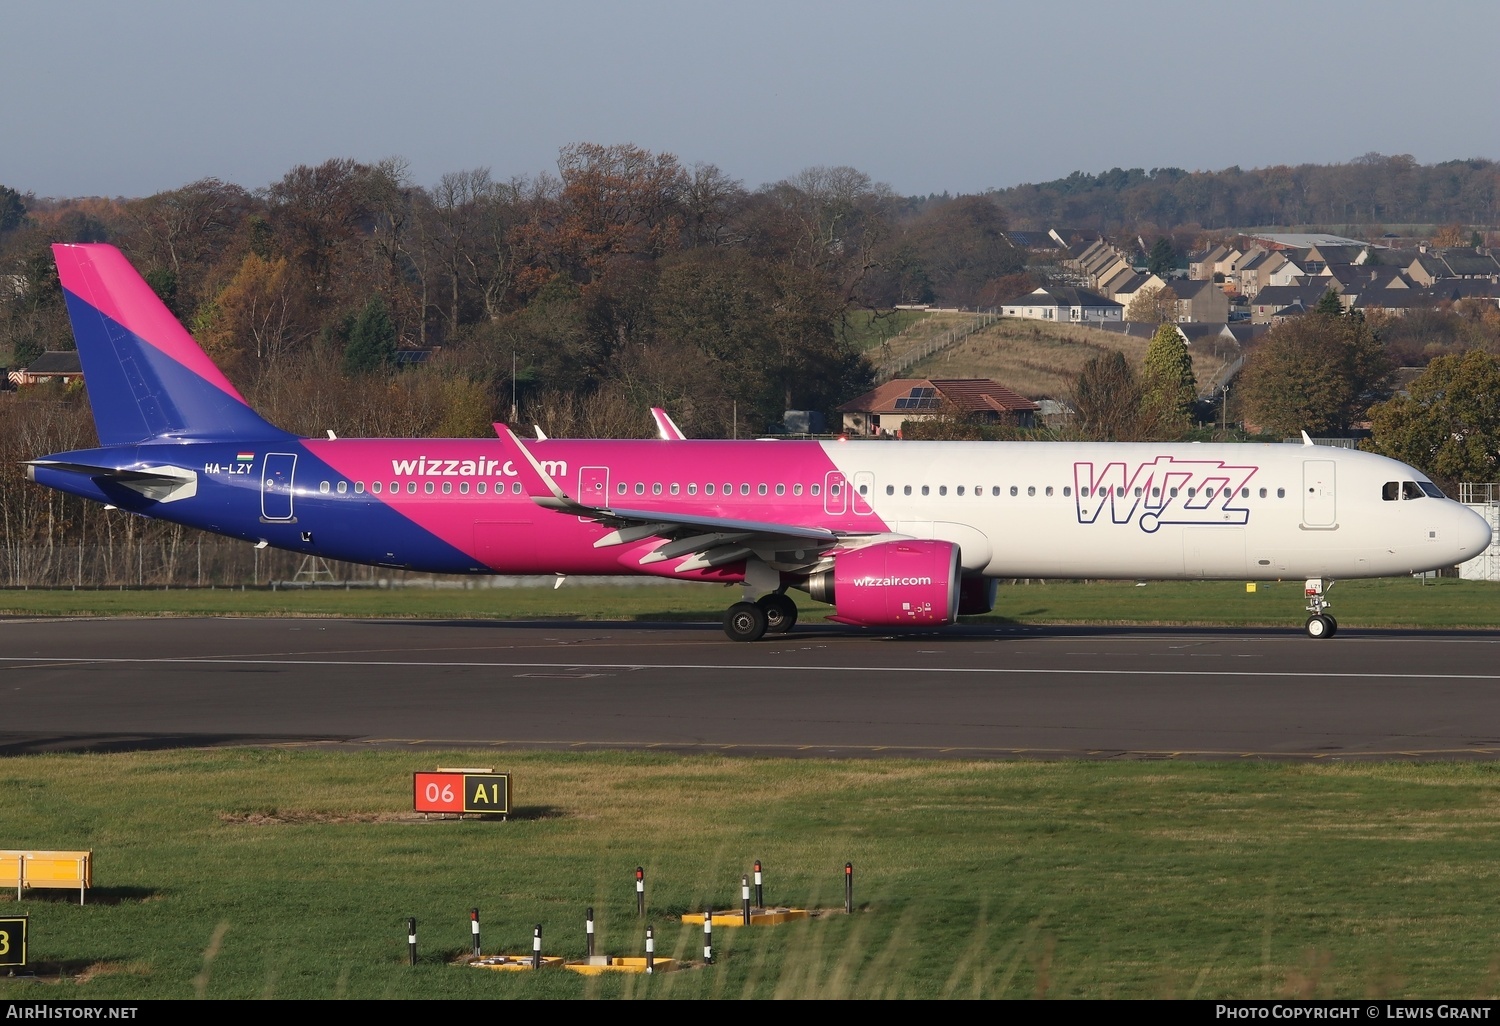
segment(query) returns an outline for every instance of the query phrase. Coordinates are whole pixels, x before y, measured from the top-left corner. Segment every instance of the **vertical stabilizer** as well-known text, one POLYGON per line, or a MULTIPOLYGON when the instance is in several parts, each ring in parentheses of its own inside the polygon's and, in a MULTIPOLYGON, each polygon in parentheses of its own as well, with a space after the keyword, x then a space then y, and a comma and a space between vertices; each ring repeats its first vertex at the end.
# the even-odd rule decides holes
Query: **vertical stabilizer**
POLYGON ((53 248, 101 445, 115 445, 169 438, 230 440, 287 436, 257 415, 117 249, 103 244, 57 244, 53 248))

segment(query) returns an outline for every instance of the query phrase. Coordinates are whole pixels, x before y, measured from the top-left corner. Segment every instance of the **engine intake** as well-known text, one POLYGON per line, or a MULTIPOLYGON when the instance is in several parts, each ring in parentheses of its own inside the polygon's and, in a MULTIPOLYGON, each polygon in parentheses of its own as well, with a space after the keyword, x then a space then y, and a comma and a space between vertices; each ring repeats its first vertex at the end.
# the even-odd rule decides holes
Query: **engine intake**
POLYGON ((807 589, 812 598, 835 605, 834 621, 858 626, 928 625, 953 623, 958 613, 960 589, 960 550, 953 542, 930 540, 906 540, 881 543, 835 555, 833 568, 809 578, 807 589))

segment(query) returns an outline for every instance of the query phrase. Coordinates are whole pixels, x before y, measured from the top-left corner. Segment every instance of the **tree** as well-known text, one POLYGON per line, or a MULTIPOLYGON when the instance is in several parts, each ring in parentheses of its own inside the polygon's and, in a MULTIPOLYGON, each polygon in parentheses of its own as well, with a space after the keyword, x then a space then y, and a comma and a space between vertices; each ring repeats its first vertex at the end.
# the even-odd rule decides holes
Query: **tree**
POLYGON ((1170 239, 1160 236, 1151 248, 1148 258, 1148 268, 1150 272, 1165 281, 1169 279, 1177 261, 1177 253, 1170 239))
POLYGON ((15 190, 4 186, 0 186, 0 234, 16 228, 24 222, 27 212, 27 205, 23 196, 15 190))
POLYGON ((1165 285, 1154 289, 1142 289, 1133 297, 1126 311, 1125 319, 1132 322, 1151 323, 1162 323, 1175 322, 1178 314, 1179 295, 1170 286, 1165 285))
POLYGON ((1183 434, 1191 424, 1192 407, 1196 397, 1196 383, 1191 361, 1183 336, 1172 323, 1163 323, 1158 327, 1148 347, 1142 378, 1142 411, 1154 424, 1157 432, 1173 436, 1183 434))
POLYGON ((1074 385, 1073 404, 1077 412, 1076 428, 1084 439, 1103 441, 1136 441, 1146 437, 1142 420, 1141 387, 1121 352, 1113 351, 1086 361, 1074 385))
POLYGON ((383 298, 378 295, 370 299, 353 324, 343 363, 345 372, 352 375, 370 374, 383 369, 393 363, 396 350, 397 334, 383 298))
POLYGON ((1253 350, 1241 375, 1240 394, 1247 420, 1277 434, 1291 436, 1302 430, 1320 434, 1347 431, 1386 387, 1392 370, 1384 350, 1362 319, 1314 312, 1279 323, 1253 350))
POLYGON ((1375 450, 1424 470, 1439 481, 1449 485, 1462 481, 1494 481, 1500 468, 1500 360, 1478 348, 1464 353, 1436 358, 1409 386, 1407 392, 1370 408, 1375 450))
POLYGON ((201 321, 204 331, 202 340, 213 352, 236 356, 251 353, 261 363, 272 363, 310 334, 299 327, 297 295, 288 261, 283 256, 269 262, 252 251, 246 255, 234 277, 217 296, 211 308, 211 315, 201 321))
POLYGON ((1337 292, 1330 287, 1323 293, 1314 309, 1315 314, 1334 317, 1344 316, 1345 310, 1337 292))

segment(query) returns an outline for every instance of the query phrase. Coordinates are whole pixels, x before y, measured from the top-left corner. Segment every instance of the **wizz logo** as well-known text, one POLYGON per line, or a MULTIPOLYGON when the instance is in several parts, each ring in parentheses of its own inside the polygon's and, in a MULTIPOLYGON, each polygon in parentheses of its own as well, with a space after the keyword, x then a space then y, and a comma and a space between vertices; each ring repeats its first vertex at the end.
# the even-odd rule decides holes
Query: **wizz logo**
POLYGON ((1123 462, 1109 463, 1097 470, 1094 463, 1078 462, 1073 465, 1078 522, 1085 524, 1095 523, 1107 504, 1113 524, 1125 524, 1135 521, 1147 533, 1155 532, 1162 524, 1246 524, 1250 514, 1241 494, 1259 468, 1252 466, 1230 466, 1219 460, 1185 460, 1163 455, 1151 462, 1131 466, 1123 462))

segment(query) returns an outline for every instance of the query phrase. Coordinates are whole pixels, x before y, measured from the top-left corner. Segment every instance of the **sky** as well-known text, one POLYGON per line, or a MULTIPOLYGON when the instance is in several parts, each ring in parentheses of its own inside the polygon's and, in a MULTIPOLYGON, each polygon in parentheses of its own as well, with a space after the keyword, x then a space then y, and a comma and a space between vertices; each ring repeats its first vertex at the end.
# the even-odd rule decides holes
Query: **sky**
POLYGON ((1420 163, 1500 155, 1500 85, 1493 58, 1500 6, 1487 0, 1266 0, 1253 4, 1093 0, 1040 3, 985 2, 569 0, 534 2, 263 0, 0 0, 0 184, 42 196, 144 196, 209 176, 261 189, 298 164, 404 157, 417 184, 431 185, 445 172, 485 167, 501 180, 555 170, 558 150, 572 142, 628 143, 717 166, 752 189, 818 165, 851 165, 902 194, 974 192, 1116 167, 1181 167, 1191 170, 1347 161, 1369 152, 1412 154, 1420 163))

